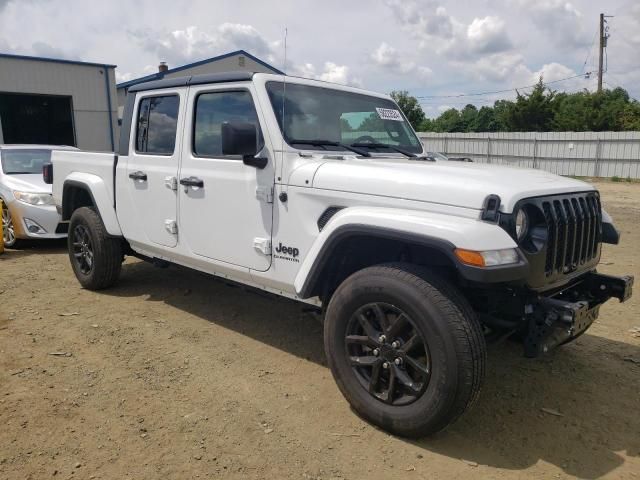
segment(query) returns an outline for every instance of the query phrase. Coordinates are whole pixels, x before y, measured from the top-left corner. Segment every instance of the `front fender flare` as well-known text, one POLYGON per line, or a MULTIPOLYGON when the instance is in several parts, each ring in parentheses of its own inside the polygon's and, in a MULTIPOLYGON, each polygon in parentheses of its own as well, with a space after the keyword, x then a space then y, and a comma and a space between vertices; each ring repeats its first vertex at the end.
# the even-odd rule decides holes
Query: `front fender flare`
POLYGON ((97 175, 79 172, 74 172, 67 176, 63 182, 62 199, 62 205, 63 213, 65 210, 65 201, 69 202, 65 197, 65 193, 69 187, 77 187, 82 188, 88 192, 104 224, 108 234, 112 236, 122 236, 122 233, 113 204, 113 200, 103 179, 97 175))
POLYGON ((479 268, 463 264, 457 258, 454 253, 454 248, 462 248, 475 251, 518 248, 513 239, 498 225, 474 219, 436 213, 374 207, 354 207, 343 209, 334 215, 317 238, 303 261, 294 282, 294 286, 299 297, 308 299, 323 268, 335 252, 336 247, 348 236, 372 236, 413 243, 437 249, 449 257, 461 276, 471 281, 482 282, 499 282, 512 281, 526 278, 528 271, 528 263, 522 255, 519 263, 505 266, 479 268))

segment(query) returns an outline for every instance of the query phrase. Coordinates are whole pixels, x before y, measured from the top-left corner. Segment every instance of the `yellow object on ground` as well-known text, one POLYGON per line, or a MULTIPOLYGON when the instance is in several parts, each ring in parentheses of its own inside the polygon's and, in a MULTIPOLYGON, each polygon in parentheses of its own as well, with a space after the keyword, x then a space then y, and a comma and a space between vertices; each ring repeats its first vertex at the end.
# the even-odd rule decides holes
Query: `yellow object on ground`
MULTIPOLYGON (((0 254, 4 253, 4 229, 1 233, 0 231, 0 254)), ((3 203, 1 199, 0 200, 0 212, 1 212, 3 207, 3 203)))

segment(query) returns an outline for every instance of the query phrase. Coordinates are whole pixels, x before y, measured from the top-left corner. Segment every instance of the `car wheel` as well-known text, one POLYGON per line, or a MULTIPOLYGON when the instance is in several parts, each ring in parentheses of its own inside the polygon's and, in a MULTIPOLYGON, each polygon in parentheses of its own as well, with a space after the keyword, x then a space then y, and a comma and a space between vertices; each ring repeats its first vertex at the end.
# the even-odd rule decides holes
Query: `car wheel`
POLYGON ((18 241, 15 234, 15 230, 12 217, 10 212, 6 203, 2 202, 2 230, 4 245, 10 248, 15 247, 18 241))
POLYGON ((68 238, 68 245, 69 255, 74 272, 78 280, 84 288, 91 290, 99 290, 112 286, 117 280, 120 274, 123 256, 121 239, 109 237, 102 221, 93 207, 83 207, 76 210, 71 217, 68 238))
POLYGON ((374 424, 394 434, 409 437, 420 437, 435 433, 455 421, 477 399, 484 375, 486 348, 480 324, 468 303, 453 285, 428 270, 405 264, 389 264, 366 268, 353 274, 338 287, 329 304, 325 320, 325 347, 329 365, 339 388, 357 413, 374 424))

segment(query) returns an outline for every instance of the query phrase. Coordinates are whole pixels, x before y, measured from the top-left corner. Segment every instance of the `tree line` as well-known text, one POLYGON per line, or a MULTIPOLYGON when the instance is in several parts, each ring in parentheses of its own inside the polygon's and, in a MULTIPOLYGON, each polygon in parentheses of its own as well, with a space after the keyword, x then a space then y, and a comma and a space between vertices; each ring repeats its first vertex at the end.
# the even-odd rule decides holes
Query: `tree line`
POLYGON ((470 103, 461 109, 450 108, 434 119, 427 118, 417 99, 405 91, 395 91, 390 94, 396 101, 413 127, 418 131, 447 132, 496 132, 509 131, 513 132, 536 131, 640 131, 640 102, 631 98, 624 88, 607 89, 599 93, 593 93, 586 90, 575 93, 557 92, 546 87, 541 76, 539 81, 530 93, 522 94, 518 91, 515 101, 507 100, 499 100, 494 102, 493 106, 483 106, 479 109, 470 103))

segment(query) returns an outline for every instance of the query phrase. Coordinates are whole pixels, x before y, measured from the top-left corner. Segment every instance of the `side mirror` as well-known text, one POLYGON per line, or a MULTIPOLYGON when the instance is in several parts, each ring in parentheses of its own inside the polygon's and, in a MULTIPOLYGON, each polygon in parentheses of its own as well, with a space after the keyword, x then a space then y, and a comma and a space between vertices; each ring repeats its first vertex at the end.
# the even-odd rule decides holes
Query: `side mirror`
POLYGON ((256 158, 258 151, 258 133, 255 124, 240 122, 226 122, 222 124, 221 133, 222 153, 225 155, 241 155, 245 164, 261 169, 265 167, 267 163, 267 158, 261 157, 256 158))
POLYGON ((53 184, 53 167, 52 163, 46 163, 48 164, 44 164, 42 168, 43 180, 45 184, 53 184))

